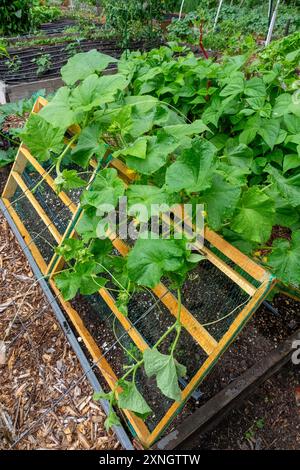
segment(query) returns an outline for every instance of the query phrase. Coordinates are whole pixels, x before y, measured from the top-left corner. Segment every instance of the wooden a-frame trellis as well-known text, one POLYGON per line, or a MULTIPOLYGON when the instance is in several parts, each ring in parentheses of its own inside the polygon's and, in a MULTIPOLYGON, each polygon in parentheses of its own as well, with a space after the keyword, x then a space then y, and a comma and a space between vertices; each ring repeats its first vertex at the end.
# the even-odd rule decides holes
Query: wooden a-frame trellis
MULTIPOLYGON (((128 410, 121 410, 143 446, 150 447, 161 435, 197 387, 201 383, 265 298, 278 282, 273 275, 238 250, 206 226, 203 236, 210 246, 198 247, 208 260, 249 296, 249 299, 218 342, 183 305, 181 313, 181 321, 184 328, 208 356, 195 374, 182 391, 182 403, 174 402, 163 417, 151 432, 143 421, 132 412, 128 410), (218 256, 212 247, 224 256, 218 256)), ((81 208, 72 202, 68 195, 62 191, 57 196, 72 214, 68 227, 64 234, 60 233, 51 219, 28 188, 22 176, 27 165, 31 164, 34 168, 44 179, 45 184, 55 191, 54 181, 23 144, 21 144, 2 196, 2 200, 31 251, 43 275, 47 276, 48 282, 78 333, 110 388, 114 387, 118 377, 84 324, 78 312, 72 307, 71 303, 64 300, 54 281, 54 275, 64 266, 64 260, 55 253, 50 263, 46 263, 38 248, 15 209, 11 201, 18 187, 21 190, 58 245, 62 243, 64 239, 76 236, 76 223, 81 214, 81 208)), ((99 293, 112 312, 122 325, 138 349, 142 352, 149 347, 140 331, 121 312, 117 306, 114 299, 104 286, 99 293)), ((164 284, 160 283, 151 291, 165 305, 172 316, 176 317, 178 306, 177 298, 170 292, 164 284)), ((110 165, 117 169, 120 177, 129 185, 132 178, 132 174, 121 161, 113 159, 110 165)), ((126 244, 113 233, 107 233, 114 246, 122 256, 126 256, 130 249, 126 244)), ((33 112, 37 112, 48 102, 39 96, 33 108, 33 112)), ((298 289, 290 290, 281 286, 286 293, 299 299, 300 295, 298 289)), ((91 162, 92 166, 96 167, 95 163, 91 162)))

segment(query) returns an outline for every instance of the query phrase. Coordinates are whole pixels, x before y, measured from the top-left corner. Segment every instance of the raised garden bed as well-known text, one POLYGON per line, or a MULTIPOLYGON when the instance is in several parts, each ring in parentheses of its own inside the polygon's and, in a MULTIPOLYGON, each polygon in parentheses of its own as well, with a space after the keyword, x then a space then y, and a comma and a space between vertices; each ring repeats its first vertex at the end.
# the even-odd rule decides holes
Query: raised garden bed
MULTIPOLYGON (((222 362, 217 365, 212 373, 200 387, 200 396, 190 400, 181 413, 177 417, 167 431, 172 433, 179 425, 184 426, 185 420, 222 390, 239 379, 239 375, 268 355, 272 348, 277 346, 300 326, 300 308, 298 302, 279 296, 274 300, 274 306, 279 310, 279 315, 274 315, 261 306, 251 322, 238 339, 229 349, 222 358, 222 362)), ((113 326, 113 316, 100 298, 93 297, 87 298, 80 296, 72 302, 72 306, 77 310, 85 326, 94 339, 98 347, 105 353, 111 344, 115 344, 114 348, 106 356, 113 366, 114 370, 122 371, 122 365, 124 361, 124 351, 120 344, 127 347, 132 343, 128 335, 122 337, 119 344, 116 340, 113 332, 114 328, 118 336, 122 336, 122 326, 118 323, 113 326)), ((140 385, 147 400, 156 411, 155 420, 148 422, 150 426, 166 412, 166 401, 162 402, 160 396, 153 393, 153 383, 145 381, 145 376, 140 385)), ((161 310, 165 308, 161 305, 153 309, 151 313, 151 321, 144 322, 143 330, 146 338, 155 341, 155 321, 159 326, 166 321, 166 314, 161 310)), ((130 305, 130 315, 137 319, 141 317, 149 307, 153 306, 153 299, 148 294, 140 294, 130 305)), ((189 307, 189 301, 200 305, 203 301, 200 290, 193 288, 191 297, 187 291, 184 300, 189 307)), ((34 219, 25 221, 29 228, 35 225, 35 231, 31 234, 36 237, 36 232, 43 233, 44 229, 43 223, 34 219)), ((53 210, 52 201, 46 198, 43 189, 40 194, 35 194, 39 201, 44 197, 46 203, 45 208, 53 210)), ((192 351, 191 344, 189 351, 191 364, 200 360, 196 350, 192 351)), ((96 367, 94 370, 103 388, 108 391, 107 385, 96 367)), ((61 227, 63 222, 63 214, 61 213, 58 221, 56 216, 55 223, 61 227)), ((41 238, 40 242, 35 241, 40 248, 43 244, 47 251, 47 245, 41 238)), ((183 352, 185 350, 187 338, 182 337, 183 352)), ((20 211, 21 207, 17 202, 14 208, 20 211)), ((25 205, 22 212, 29 214, 28 209, 25 205)), ((78 336, 78 331, 75 327, 74 331, 78 336)), ((193 442, 197 442, 197 436, 195 437, 193 442)), ((161 442, 171 442, 167 439, 161 442)), ((51 241, 48 235, 46 240, 51 241)), ((16 198, 21 195, 17 193, 16 198)))
MULTIPOLYGON (((213 141, 210 137, 219 123, 213 118, 214 126, 206 127, 198 117, 202 115, 205 124, 212 124, 207 115, 208 92, 217 90, 211 83, 202 82, 202 95, 192 101, 207 109, 189 108, 191 100, 182 100, 182 108, 193 123, 186 122, 154 97, 137 95, 173 92, 175 105, 182 99, 182 83, 177 83, 161 88, 163 79, 173 82, 164 65, 153 68, 153 58, 169 51, 164 48, 149 55, 150 67, 136 72, 130 86, 126 74, 99 77, 86 68, 82 54, 62 70, 62 77, 70 89, 62 89, 47 107, 45 100, 39 99, 22 135, 23 142, 3 196, 5 205, 18 224, 56 295, 63 298, 61 302, 112 391, 107 394, 111 404, 118 403, 143 445, 148 446, 157 440, 189 397, 200 391, 196 389, 213 367, 221 364, 221 356, 276 283, 281 288, 280 279, 297 287, 297 256, 293 256, 283 274, 281 267, 286 255, 276 248, 274 238, 287 234, 279 243, 290 256, 290 233, 278 226, 272 199, 262 191, 270 187, 268 174, 277 176, 278 166, 269 165, 258 180, 247 176, 240 180, 217 181, 221 170, 231 174, 238 165, 222 142, 219 155, 218 129, 213 141), (204 232, 204 246, 194 239, 190 248, 183 242, 175 241, 178 226, 175 212, 171 222, 173 238, 154 242, 139 238, 137 242, 126 243, 116 235, 116 229, 106 230, 107 241, 100 241, 98 230, 103 224, 101 202, 125 194, 131 202, 154 196, 168 200, 171 193, 185 203, 197 192, 206 205, 208 220, 204 232), (219 211, 225 187, 234 192, 236 211, 231 222, 228 212, 219 216, 214 205, 218 192, 215 188, 207 194, 202 166, 196 171, 200 161, 210 162, 209 175, 221 188, 217 205, 219 211), (251 256, 261 260, 261 266, 211 230, 208 226, 222 226, 222 220, 226 227, 222 233, 227 238, 229 226, 237 233, 243 233, 252 241, 251 256), (157 360, 146 363, 150 355, 173 364, 172 380, 160 382, 157 360), (92 92, 88 104, 81 98, 87 84, 93 89, 107 91, 107 82, 111 82, 111 94, 94 97, 92 92), (41 177, 51 165, 53 171, 38 188, 32 177, 33 167, 41 177), (91 185, 79 178, 82 173, 77 164, 95 177, 91 185), (51 142, 41 145, 45 127, 52 132, 51 142), (81 207, 77 207, 79 193, 70 188, 88 187, 82 194, 81 207), (80 109, 88 112, 97 107, 92 120, 91 115, 77 114, 80 109), (87 139, 90 144, 95 132, 93 149, 87 148, 87 139), (268 263, 278 278, 263 267, 268 263), (33 219, 31 207, 38 213, 38 219, 33 219), (90 158, 94 154, 99 156, 99 164, 90 158), (244 187, 236 195, 237 184, 244 187), (182 132, 183 143, 178 138, 178 131, 182 132), (132 382, 124 381, 132 373, 132 382), (132 393, 126 395, 127 386, 132 393), (157 173, 165 165, 165 171, 157 173), (225 156, 229 163, 222 162, 225 156)), ((257 76, 248 79, 239 71, 232 90, 231 75, 217 96, 237 95, 244 105, 250 100, 246 96, 259 93, 266 99, 266 90, 263 80, 257 76)), ((270 343, 260 341, 252 353, 242 342, 238 349, 238 369, 249 368, 255 353, 262 356, 275 339, 271 334, 270 343)), ((264 142, 264 154, 283 143, 258 130, 264 142)), ((238 152, 243 151, 242 165, 248 157, 254 174, 256 170, 253 164, 266 164, 265 159, 257 159, 249 147, 246 158, 243 145, 238 152)), ((297 120, 290 116, 275 121, 278 134, 281 125, 293 134, 291 122, 297 120)), ((94 52, 95 70, 100 71, 110 59, 94 52)), ((189 73, 194 64, 196 73, 207 67, 190 56, 188 62, 189 73)), ((194 88, 184 90, 183 98, 191 98, 194 88)), ((132 221, 141 224, 141 216, 138 212, 132 221)), ((110 414, 110 424, 118 421, 116 414, 110 414)), ((231 367, 233 375, 226 371, 231 380, 238 370, 231 367)), ((222 64, 214 64, 215 72, 221 71, 222 64)), ((171 76, 177 61, 171 60, 171 76)), ((170 219, 164 210, 161 220, 170 219)), ((217 78, 213 84, 220 86, 217 78)), ((287 111, 294 112, 292 105, 287 111)))
MULTIPOLYGON (((86 52, 92 49, 96 49, 100 52, 108 54, 118 59, 124 51, 120 46, 118 40, 84 40, 77 43, 75 41, 70 47, 70 42, 66 44, 49 45, 26 48, 10 48, 8 51, 12 61, 19 65, 17 71, 9 67, 9 62, 7 58, 0 60, 0 78, 8 85, 14 85, 22 83, 26 84, 37 80, 55 78, 59 76, 61 67, 66 63, 71 56, 78 52, 86 52), (46 55, 49 56, 49 66, 45 71, 38 74, 38 65, 36 62, 37 59, 46 55)), ((135 41, 130 44, 130 50, 149 50, 157 44, 146 41, 135 41)))
MULTIPOLYGON (((182 332, 178 346, 177 358, 186 360, 188 354, 186 382, 181 383, 187 399, 201 378, 200 371, 205 371, 206 360, 211 356, 214 365, 220 355, 214 352, 210 353, 210 341, 215 341, 215 351, 219 346, 225 348, 259 304, 272 284, 259 287, 259 283, 252 282, 252 300, 229 278, 235 274, 225 275, 220 268, 216 268, 205 261, 194 271, 182 290, 182 302, 194 316, 187 311, 183 320, 186 330, 182 332), (207 330, 200 333, 199 325, 206 325, 208 320, 207 330), (248 301, 249 306, 243 315, 243 307, 248 301), (230 319, 226 314, 224 322, 221 317, 230 311, 230 319), (209 321, 214 318, 211 327, 209 321), (198 318, 199 309, 202 316, 198 318), (204 366, 199 369, 199 363, 204 366)), ((100 367, 108 384, 112 387, 112 377, 121 377, 125 362, 130 364, 129 349, 137 358, 147 348, 156 344, 162 333, 172 325, 173 321, 168 313, 176 314, 163 298, 167 293, 161 285, 152 291, 159 297, 158 290, 162 296, 158 304, 150 294, 134 294, 128 306, 128 316, 124 317, 116 306, 116 298, 104 291, 87 298, 77 297, 71 302, 61 301, 90 352, 100 367), (84 326, 78 329, 79 317, 84 326), (134 325, 138 324, 138 330, 134 325)), ((52 247, 60 243, 72 213, 76 219, 76 208, 69 209, 76 201, 78 194, 69 194, 70 200, 64 195, 60 195, 60 201, 57 197, 58 206, 54 201, 54 195, 48 195, 44 184, 36 193, 35 198, 28 193, 28 188, 36 185, 36 181, 28 179, 29 175, 25 172, 21 180, 14 170, 9 184, 4 192, 4 200, 9 212, 11 203, 26 227, 22 231, 44 273, 62 269, 62 258, 56 257, 52 247), (41 220, 30 219, 31 203, 41 216, 41 220), (19 189, 13 194, 16 182, 19 189)), ((143 396, 152 409, 152 413, 145 422, 151 434, 149 436, 137 418, 125 411, 126 415, 142 443, 147 446, 151 445, 170 423, 170 419, 178 408, 169 400, 162 396, 153 382, 142 371, 137 374, 136 381, 143 396)), ((268 341, 264 341, 264 345, 259 341, 252 352, 240 342, 237 355, 248 358, 242 364, 234 356, 238 373, 252 365, 253 356, 260 355, 268 351, 268 341)), ((37 163, 22 147, 20 155, 15 165, 21 172, 27 160, 37 169, 37 163)), ((262 268, 247 259, 241 261, 242 268, 256 276, 262 268)), ((167 338, 161 348, 161 353, 166 354, 174 340, 174 333, 167 338)), ((119 240, 112 238, 115 248, 124 255, 125 246, 119 240)), ((220 377, 219 387, 227 383, 233 377, 227 369, 227 379, 220 377)), ((207 400, 212 390, 205 391, 206 382, 201 390, 207 400)), ((50 279, 50 283, 56 295, 61 295, 54 282, 50 279)), ((242 259, 242 254, 232 253, 232 263, 238 256, 242 259)), ((219 391, 215 377, 213 393, 219 391)), ((226 247, 225 252, 228 256, 233 247, 226 247)), ((243 289, 250 290, 250 284, 245 284, 243 289)), ((247 282, 240 277, 238 283, 247 282)), ((225 263, 222 269, 229 269, 225 263)), ((39 172, 46 172, 41 167, 39 172)), ((46 187, 51 184, 48 179, 46 187)), ((189 406, 187 412, 194 408, 189 406)), ((69 225, 68 232, 73 228, 69 225)), ((232 363, 229 358, 230 368, 232 363)))
POLYGON ((14 44, 15 42, 35 40, 43 37, 46 38, 59 36, 64 34, 65 30, 78 24, 76 20, 66 18, 64 19, 58 20, 49 23, 45 23, 40 26, 39 31, 35 34, 30 34, 19 36, 10 37, 6 37, 3 39, 10 44, 14 44))

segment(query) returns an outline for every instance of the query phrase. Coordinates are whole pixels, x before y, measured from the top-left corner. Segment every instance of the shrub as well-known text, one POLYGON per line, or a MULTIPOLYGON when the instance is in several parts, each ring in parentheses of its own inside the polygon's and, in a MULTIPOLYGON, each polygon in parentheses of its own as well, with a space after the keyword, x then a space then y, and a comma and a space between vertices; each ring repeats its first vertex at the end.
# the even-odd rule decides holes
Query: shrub
POLYGON ((29 32, 32 27, 32 19, 30 9, 32 6, 32 0, 0 0, 0 34, 6 36, 13 35, 17 35, 21 33, 25 33, 29 32))

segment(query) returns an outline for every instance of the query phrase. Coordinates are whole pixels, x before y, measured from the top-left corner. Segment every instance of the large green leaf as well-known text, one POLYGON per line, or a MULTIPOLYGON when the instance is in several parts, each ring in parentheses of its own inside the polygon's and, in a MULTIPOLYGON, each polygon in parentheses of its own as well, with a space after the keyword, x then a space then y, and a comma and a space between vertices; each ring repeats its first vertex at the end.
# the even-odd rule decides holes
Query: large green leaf
POLYGON ((73 273, 74 272, 65 271, 55 276, 55 282, 58 288, 61 292, 64 299, 67 300, 74 298, 80 286, 80 278, 73 273))
POLYGON ((96 275, 98 270, 96 263, 86 262, 88 263, 82 263, 76 266, 76 274, 80 279, 80 293, 84 295, 90 295, 96 293, 101 288, 105 286, 107 279, 100 277, 96 275))
POLYGON ((92 157, 95 156, 98 160, 102 158, 105 154, 106 150, 106 146, 104 142, 101 138, 101 133, 99 125, 93 124, 85 128, 84 128, 79 137, 76 147, 72 151, 72 160, 84 168, 87 167, 92 157))
POLYGON ((292 98, 291 94, 287 93, 283 93, 278 96, 275 101, 272 111, 272 116, 276 118, 284 115, 289 113, 289 107, 292 102, 292 98))
POLYGON ((226 97, 230 96, 234 96, 238 94, 243 93, 245 84, 244 85, 244 80, 240 72, 236 73, 238 74, 234 74, 230 77, 229 82, 220 92, 220 96, 226 97))
POLYGON ((19 136, 20 138, 29 149, 33 156, 42 162, 47 160, 51 157, 52 153, 59 154, 63 148, 63 142, 65 131, 65 129, 59 128, 55 128, 43 118, 39 115, 35 114, 31 114, 23 131, 19 136))
POLYGON ((280 121, 277 119, 262 119, 260 124, 260 128, 258 130, 258 134, 260 134, 263 139, 270 148, 273 149, 279 135, 280 127, 280 121))
POLYGON ((153 288, 159 283, 162 276, 167 273, 177 271, 182 267, 184 254, 183 249, 175 240, 163 239, 138 239, 129 254, 127 263, 128 267, 129 278, 138 284, 153 288))
POLYGON ((298 230, 292 234, 291 242, 285 239, 278 239, 273 242, 273 249, 268 261, 275 273, 282 281, 299 287, 300 283, 300 231, 298 230))
POLYGON ((84 295, 90 295, 95 293, 102 287, 107 283, 107 279, 97 276, 97 268, 96 263, 86 262, 85 263, 81 263, 76 266, 74 271, 69 271, 67 270, 55 276, 55 281, 57 286, 61 292, 65 300, 70 300, 75 297, 76 293, 80 290, 80 293, 84 295))
POLYGON ((300 173, 290 177, 286 177, 281 174, 274 166, 269 165, 266 169, 271 176, 272 180, 276 185, 281 196, 287 200, 291 206, 296 207, 300 205, 300 173))
POLYGON ((249 145, 254 139, 260 128, 261 121, 259 116, 255 115, 256 116, 252 116, 244 123, 243 121, 243 129, 240 135, 239 136, 239 142, 242 144, 249 145))
POLYGON ((152 413, 151 409, 137 388, 135 382, 122 381, 121 385, 123 390, 118 397, 118 404, 120 408, 130 410, 135 413, 143 419, 146 419, 148 415, 152 413))
POLYGON ((285 173, 291 169, 298 168, 300 167, 300 159, 299 155, 295 154, 286 154, 283 161, 283 173, 285 173))
POLYGON ((280 226, 292 228, 299 225, 300 219, 300 211, 296 208, 291 207, 291 205, 287 203, 287 201, 281 197, 274 186, 272 190, 271 186, 268 190, 268 194, 274 197, 276 214, 275 213, 275 218, 274 225, 280 225, 280 226))
POLYGON ((200 134, 206 131, 210 131, 208 127, 205 125, 201 119, 199 119, 190 124, 180 124, 168 126, 164 126, 164 130, 166 133, 171 135, 178 139, 180 139, 186 136, 190 136, 198 134, 200 134))
POLYGON ((117 205, 119 198, 123 196, 125 191, 125 185, 123 181, 119 178, 116 170, 112 168, 108 168, 103 170, 99 173, 96 176, 91 189, 84 191, 81 197, 81 204, 84 206, 91 206, 97 208, 104 204, 109 204, 115 207, 117 205))
POLYGON ((146 137, 140 137, 134 142, 126 147, 114 152, 112 157, 116 158, 121 155, 126 156, 131 156, 144 159, 146 158, 147 147, 147 143, 149 139, 149 138, 145 136, 146 137))
POLYGON ((76 122, 76 114, 71 108, 69 100, 70 90, 66 87, 61 87, 57 92, 50 102, 44 107, 40 110, 39 115, 41 116, 54 127, 59 128, 65 129, 70 126, 76 122))
POLYGON ((205 204, 208 216, 208 224, 215 230, 219 230, 226 219, 232 216, 240 196, 241 191, 239 187, 231 185, 219 175, 215 174, 213 178, 211 187, 204 192, 201 198, 205 204))
POLYGON ((245 86, 244 91, 245 95, 249 96, 250 97, 265 97, 266 95, 266 88, 264 83, 262 79, 258 77, 253 77, 245 82, 245 86))
POLYGON ((184 367, 176 361, 172 355, 166 355, 161 353, 156 349, 146 349, 143 356, 144 358, 145 370, 148 377, 155 376, 158 387, 165 396, 176 401, 181 401, 181 391, 178 382, 178 374, 185 375, 186 371, 184 367))
POLYGON ((85 80, 72 91, 69 100, 71 107, 78 113, 83 112, 87 112, 96 107, 114 101, 114 96, 118 90, 122 90, 127 86, 128 82, 125 77, 119 74, 110 76, 110 75, 99 77, 95 74, 93 74, 88 76, 85 80))
POLYGON ((170 204, 172 200, 170 195, 162 188, 159 188, 155 186, 145 185, 131 185, 127 191, 126 194, 128 198, 128 213, 135 216, 140 222, 147 222, 151 215, 155 215, 155 213, 153 205, 170 204), (140 207, 136 205, 142 205, 140 207))
POLYGON ((137 171, 143 174, 147 174, 148 175, 153 173, 160 169, 166 163, 168 156, 176 150, 181 144, 181 142, 176 140, 175 138, 166 134, 163 130, 155 136, 150 137, 148 141, 146 157, 147 158, 143 159, 131 156, 127 156, 126 163, 128 167, 137 171))
POLYGON ((221 101, 219 97, 213 97, 211 101, 210 106, 206 107, 202 115, 202 119, 205 124, 207 124, 211 123, 216 127, 218 127, 218 123, 223 111, 223 106, 221 101))
POLYGON ((100 219, 96 214, 96 209, 92 207, 87 209, 88 210, 84 210, 83 214, 80 218, 76 226, 76 232, 82 237, 83 241, 88 242, 97 236, 96 230, 100 219))
POLYGON ((100 72, 107 68, 110 63, 117 62, 117 59, 113 58, 94 49, 88 52, 84 53, 79 53, 75 55, 68 60, 67 64, 62 67, 61 72, 62 78, 65 83, 69 85, 73 85, 75 83, 79 80, 83 80, 90 75, 96 72, 100 72))
POLYGON ((166 183, 169 190, 176 192, 185 189, 188 193, 202 191, 210 187, 212 174, 215 167, 215 158, 216 148, 208 141, 197 139, 190 149, 186 149, 178 159, 167 169, 166 176, 166 183))
POLYGON ((235 167, 237 166, 243 169, 247 172, 250 169, 253 158, 253 152, 251 148, 244 144, 239 144, 230 141, 230 138, 227 142, 224 154, 229 162, 235 167))
POLYGON ((62 173, 57 176, 54 181, 56 186, 59 192, 63 188, 66 190, 85 187, 87 183, 81 178, 77 174, 76 170, 69 170, 65 169, 62 173))
POLYGON ((300 132, 300 116, 296 116, 292 114, 288 114, 284 115, 284 123, 288 131, 292 134, 299 134, 300 132))
POLYGON ((241 199, 237 209, 237 212, 232 221, 231 228, 238 233, 242 234, 244 238, 246 238, 254 242, 263 243, 267 241, 270 236, 275 215, 274 201, 260 190, 258 187, 252 187, 245 191, 241 199))

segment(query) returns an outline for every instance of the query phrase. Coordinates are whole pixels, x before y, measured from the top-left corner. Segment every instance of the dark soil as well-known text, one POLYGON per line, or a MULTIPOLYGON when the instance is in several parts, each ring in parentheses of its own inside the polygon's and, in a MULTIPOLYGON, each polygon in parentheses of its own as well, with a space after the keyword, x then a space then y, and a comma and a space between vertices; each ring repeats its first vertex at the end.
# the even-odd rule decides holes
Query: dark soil
POLYGON ((7 166, 0 168, 0 194, 2 194, 4 188, 9 175, 10 171, 12 165, 7 165, 7 166))
POLYGON ((256 390, 241 408, 233 410, 218 426, 215 430, 199 437, 198 444, 193 449, 203 449, 246 450, 253 449, 258 450, 262 449, 277 450, 300 450, 300 414, 299 397, 300 371, 299 367, 289 363, 256 390))

